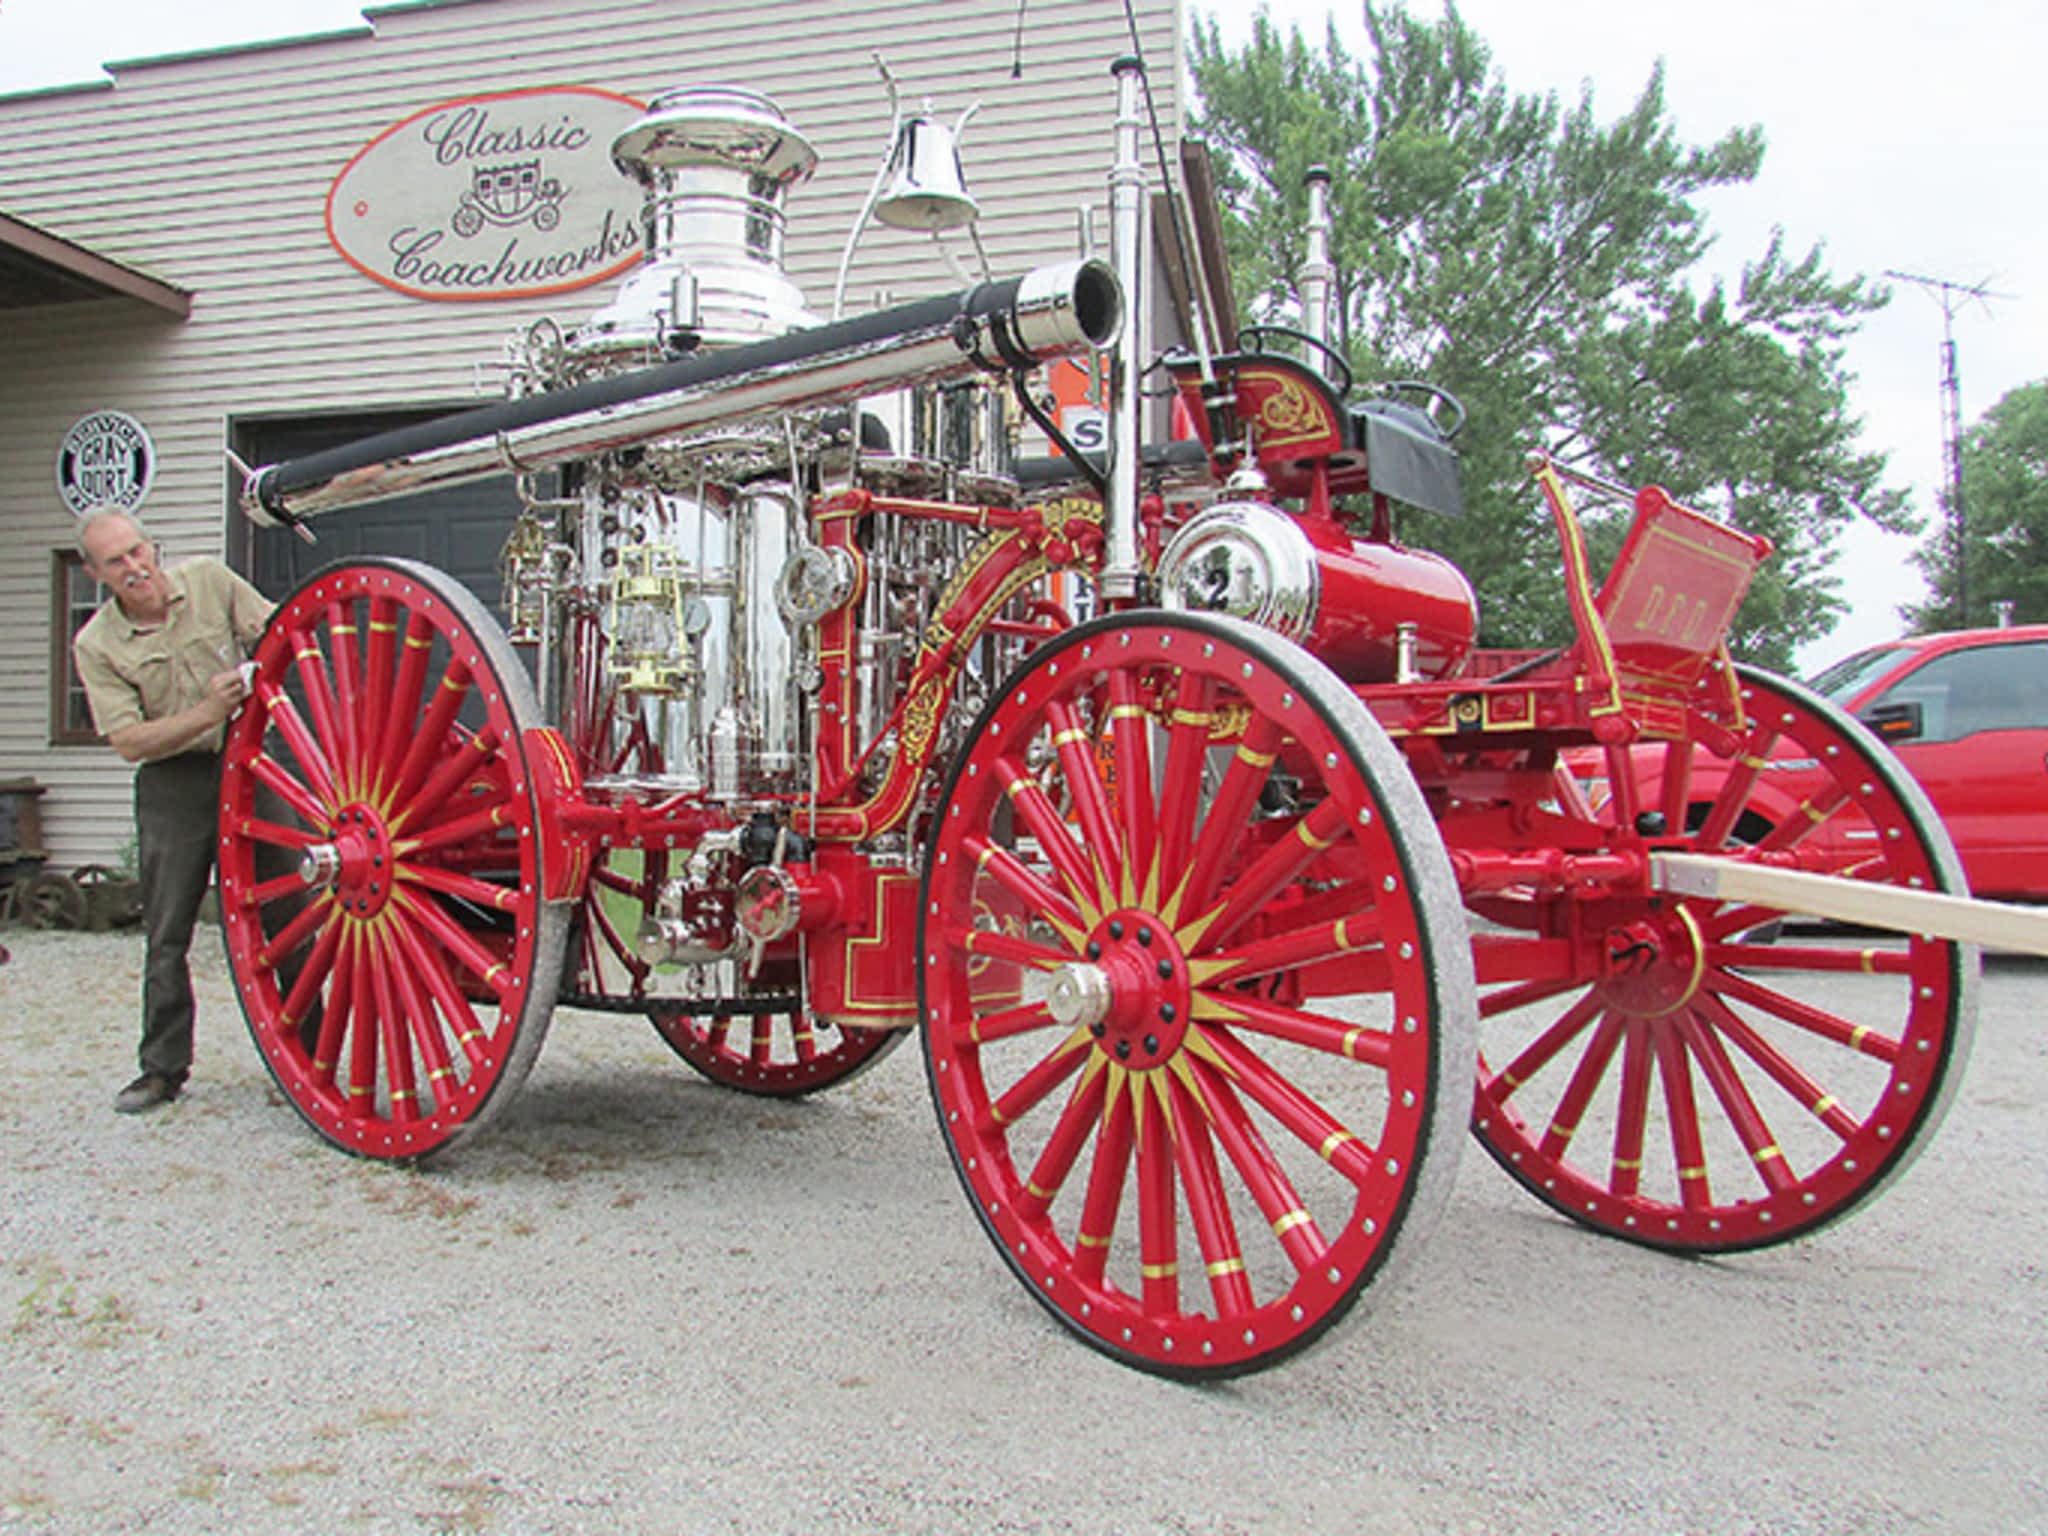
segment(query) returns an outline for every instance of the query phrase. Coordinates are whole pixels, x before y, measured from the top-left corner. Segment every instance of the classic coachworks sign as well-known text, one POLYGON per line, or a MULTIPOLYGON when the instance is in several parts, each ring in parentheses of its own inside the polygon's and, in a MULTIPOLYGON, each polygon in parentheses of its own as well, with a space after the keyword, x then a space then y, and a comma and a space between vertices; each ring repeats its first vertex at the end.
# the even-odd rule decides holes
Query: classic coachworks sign
POLYGON ((56 467, 59 492, 64 504, 76 517, 98 508, 113 507, 132 512, 141 504, 150 489, 156 466, 155 446, 139 420, 123 412, 105 409, 83 417, 68 430, 60 445, 56 467))
POLYGON ((641 248, 640 189, 610 163, 612 139, 644 111, 641 102, 588 87, 555 87, 478 95, 436 104, 401 120, 365 145, 337 175, 326 201, 329 239, 345 259, 374 281, 415 297, 446 301, 490 300, 564 291, 601 281, 636 263, 641 248))

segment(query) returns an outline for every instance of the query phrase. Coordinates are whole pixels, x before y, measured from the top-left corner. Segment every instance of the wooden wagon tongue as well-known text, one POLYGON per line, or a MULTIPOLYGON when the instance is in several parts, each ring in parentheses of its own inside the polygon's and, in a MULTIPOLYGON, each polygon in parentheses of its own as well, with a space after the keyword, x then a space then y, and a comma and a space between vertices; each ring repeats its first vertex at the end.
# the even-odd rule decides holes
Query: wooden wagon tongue
POLYGON ((1661 852, 1651 854, 1651 888, 1679 895, 1759 904, 1790 913, 2048 957, 2048 909, 2038 909, 1826 875, 1713 856, 1661 852))

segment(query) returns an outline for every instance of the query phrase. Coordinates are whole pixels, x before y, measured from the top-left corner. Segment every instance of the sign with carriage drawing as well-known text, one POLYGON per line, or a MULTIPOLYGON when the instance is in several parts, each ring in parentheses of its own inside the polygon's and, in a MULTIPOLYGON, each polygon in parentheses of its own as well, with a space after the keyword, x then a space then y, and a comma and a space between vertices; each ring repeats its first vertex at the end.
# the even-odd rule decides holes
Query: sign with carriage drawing
POLYGON ((633 98, 576 85, 482 94, 434 104, 383 130, 349 160, 330 187, 325 212, 329 238, 343 258, 369 279, 416 298, 444 301, 507 299, 569 290, 602 281, 635 264, 641 249, 638 189, 618 175, 610 160, 611 140, 643 110, 633 98))

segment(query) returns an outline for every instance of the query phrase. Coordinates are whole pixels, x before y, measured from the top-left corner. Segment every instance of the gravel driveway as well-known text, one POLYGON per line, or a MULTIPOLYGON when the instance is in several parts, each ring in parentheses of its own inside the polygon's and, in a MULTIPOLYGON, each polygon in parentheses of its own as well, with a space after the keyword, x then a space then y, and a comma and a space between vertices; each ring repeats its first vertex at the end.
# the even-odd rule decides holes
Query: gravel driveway
POLYGON ((1122 1369, 1069 1340, 1012 1281, 970 1216, 932 1124, 914 1041, 857 1082, 802 1104, 753 1101, 700 1083, 642 1023, 562 1012, 518 1105, 483 1139, 421 1173, 353 1161, 316 1141, 274 1091, 246 1039, 217 946, 200 946, 200 1068, 184 1100, 153 1117, 117 1118, 109 1098, 132 1073, 141 945, 136 936, 10 932, 0 979, 0 1284, 0 1529, 78 1532, 1473 1532, 2048 1532, 2048 961, 1991 961, 1975 1056, 1944 1130, 1902 1183, 1868 1212, 1808 1244, 1720 1262, 1679 1261, 1587 1235, 1546 1213, 1470 1147, 1447 1215, 1394 1292, 1279 1369, 1218 1388, 1181 1387, 1122 1369))

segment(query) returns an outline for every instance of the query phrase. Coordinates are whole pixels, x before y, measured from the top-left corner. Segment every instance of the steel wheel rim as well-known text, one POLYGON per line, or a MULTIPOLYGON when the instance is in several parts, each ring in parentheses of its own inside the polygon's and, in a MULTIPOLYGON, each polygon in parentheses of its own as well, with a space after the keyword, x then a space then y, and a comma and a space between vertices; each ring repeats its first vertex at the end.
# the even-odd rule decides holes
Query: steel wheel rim
MULTIPOLYGON (((1481 995, 1482 1018, 1513 1023, 1484 1022, 1473 1131, 1499 1163, 1536 1196, 1582 1224, 1652 1247, 1714 1253, 1767 1246, 1812 1233, 1860 1208, 1900 1175, 1937 1126, 1960 1078, 1975 1020, 1976 955, 1970 948, 1922 937, 1868 936, 1865 949, 1839 950, 1798 935, 1760 944, 1742 938, 1782 914, 1687 898, 1667 904, 1695 935, 1698 986, 1622 996, 1596 985, 1550 989, 1540 1001, 1509 1009, 1518 989, 1544 989, 1543 979, 1481 956, 1480 972, 1501 983, 1481 995), (1814 977, 1863 975, 1855 1018, 1799 995, 1814 977)), ((1732 773, 1709 818, 1724 828, 1763 802, 1778 812, 1760 850, 1843 849, 1827 862, 1940 891, 1966 890, 1952 847, 1919 787, 1869 733, 1827 701, 1786 680, 1738 667, 1748 721, 1737 755, 1764 759, 1774 744, 1790 740, 1817 766, 1800 784, 1799 815, 1732 773)), ((1710 824, 1688 833, 1689 841, 1753 858, 1710 824)))
MULTIPOLYGON (((921 910, 919 959, 927 1070, 949 1151, 983 1226, 1030 1293, 1091 1346, 1148 1371, 1185 1378, 1226 1377, 1272 1364, 1320 1338, 1383 1272, 1400 1238, 1416 1238, 1441 1207, 1455 1166, 1459 1109, 1441 1112, 1444 1077, 1462 1083, 1471 1024, 1463 926, 1443 861, 1412 780, 1357 700, 1299 648, 1234 620, 1182 615, 1090 623, 1042 649, 985 710, 942 801, 921 910), (990 909, 1031 896, 982 849, 1004 842, 995 808, 1021 806, 1031 792, 1004 788, 1031 758, 1025 742, 1071 735, 1074 710, 1133 690, 1107 680, 1174 669, 1217 690, 1213 704, 1246 706, 1239 745, 1279 730, 1294 756, 1325 773, 1332 845, 1315 867, 1349 873, 1321 919, 1360 907, 1369 880, 1386 990, 1355 1024, 1315 997, 1251 1022, 1250 1003, 1214 968, 1264 921, 1251 919, 1215 944, 1149 875, 1130 879, 1097 852, 1145 844, 1144 828, 1120 821, 1114 840, 1079 838, 1090 874, 1072 885, 1053 860, 1044 877, 1083 920, 1035 947, 1081 961, 1098 942, 1111 968, 1141 961, 1164 977, 1182 1030, 1147 1057, 1145 1018, 1126 1023, 1121 989, 1102 1032, 1028 1021, 1036 1001, 1007 1002, 1003 914, 990 909), (1089 877, 1108 882, 1099 906, 1069 895, 1089 877), (1279 1039, 1279 1027, 1315 1035, 1315 1048, 1279 1039), (1302 1092, 1314 1114, 1284 1106, 1288 1090, 1302 1092)), ((1065 781, 1079 827, 1124 815, 1114 793, 1091 809, 1080 806, 1104 749, 1120 774, 1158 773, 1156 803, 1173 804, 1171 747, 1159 756, 1098 718, 1087 750, 1039 777, 1065 781)), ((1175 834, 1160 835, 1153 863, 1177 863, 1175 834)), ((1247 872, 1233 868, 1213 887, 1227 903, 1247 872)), ((1246 790, 1233 780, 1207 798, 1205 813, 1246 790)), ((1194 858, 1190 886, 1217 865, 1194 858)), ((1270 826, 1268 850, 1294 834, 1270 826)))
POLYGON ((257 1051, 292 1105, 324 1138, 358 1155, 409 1161, 444 1149, 484 1125, 515 1093, 540 1049, 561 968, 567 908, 542 900, 541 842, 523 732, 539 722, 531 685, 501 632, 473 596, 430 568, 403 560, 363 560, 323 571, 280 604, 255 650, 256 694, 231 725, 224 754, 219 854, 223 921, 229 961, 257 1051), (333 859, 341 871, 310 883, 304 873, 258 874, 259 847, 272 857, 333 859), (280 986, 280 962, 295 958, 314 980, 295 989, 280 986), (259 816, 259 785, 281 798, 283 820, 259 816), (315 996, 322 1029, 308 1040, 297 1026, 315 996), (473 731, 457 719, 465 706, 483 715, 473 731))

